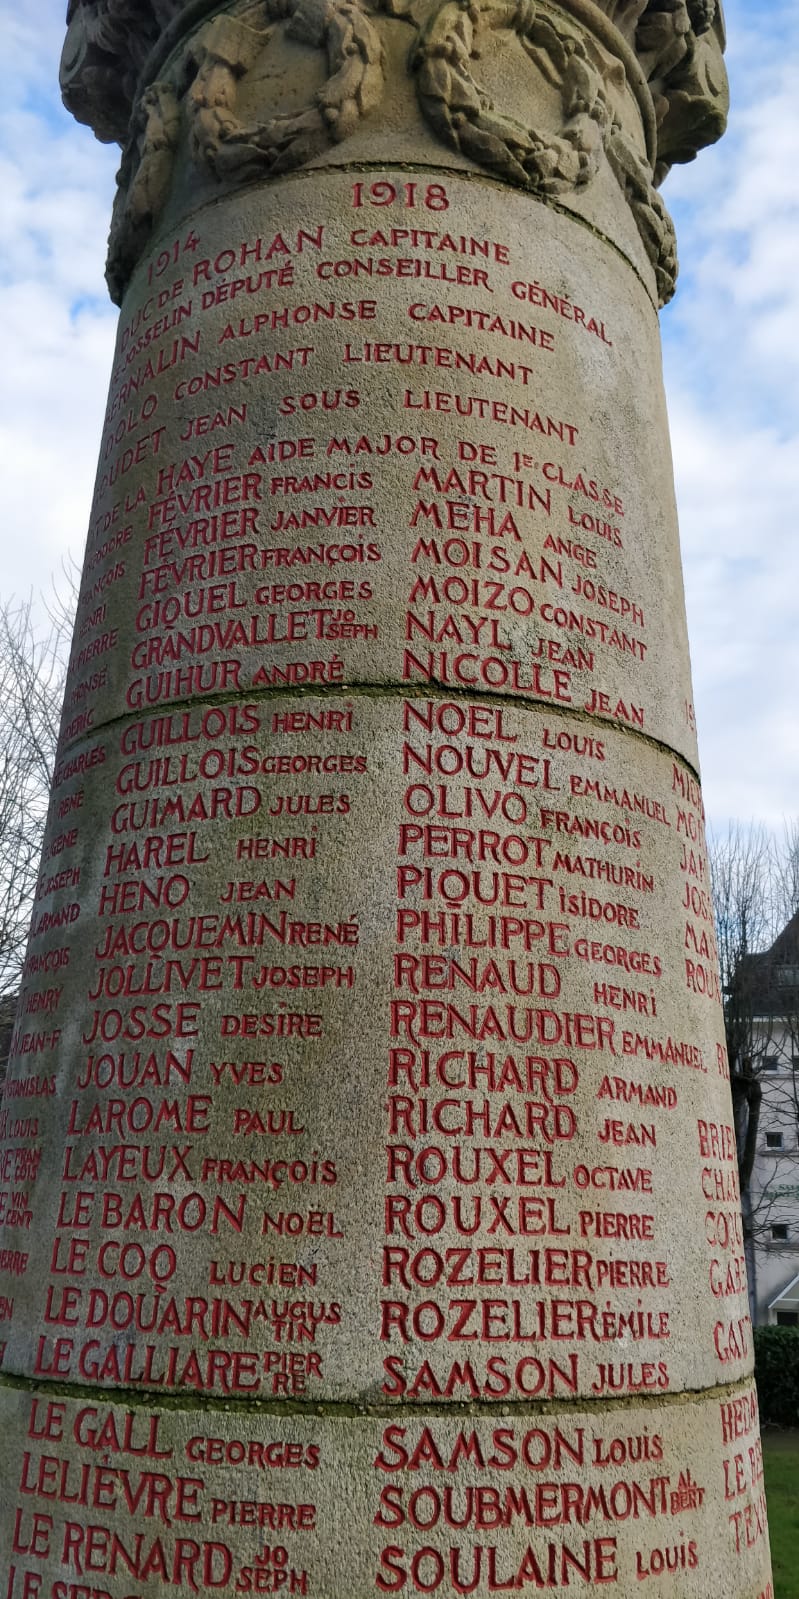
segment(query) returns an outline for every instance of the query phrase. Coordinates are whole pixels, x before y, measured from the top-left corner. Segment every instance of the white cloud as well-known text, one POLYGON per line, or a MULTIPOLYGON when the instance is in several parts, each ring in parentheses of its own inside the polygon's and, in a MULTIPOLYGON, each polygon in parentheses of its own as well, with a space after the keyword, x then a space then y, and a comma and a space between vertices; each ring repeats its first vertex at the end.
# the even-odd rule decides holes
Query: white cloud
POLYGON ((799 164, 799 106, 794 92, 799 66, 799 18, 777 5, 765 21, 740 1, 728 7, 733 108, 730 132, 717 148, 671 178, 664 196, 676 214, 684 271, 675 307, 664 316, 665 352, 703 772, 708 809, 713 817, 757 817, 774 823, 795 810, 799 776, 799 729, 794 686, 799 676, 799 546, 792 523, 799 498, 799 365, 795 356, 799 315, 799 201, 795 179, 799 164))
POLYGON ((59 572, 66 550, 79 557, 85 539, 116 321, 101 275, 118 152, 102 146, 59 111, 57 96, 58 59, 64 34, 63 7, 59 0, 40 0, 24 17, 7 5, 0 9, 5 67, 3 108, 0 117, 0 230, 4 242, 0 262, 0 347, 4 351, 0 387, 0 446, 4 462, 4 595, 49 592, 52 574, 59 572))
MULTIPOLYGON (((663 321, 703 767, 710 813, 774 819, 795 809, 799 783, 799 723, 793 687, 799 679, 799 544, 792 526, 799 497, 799 365, 795 357, 799 316, 799 205, 796 176, 799 165, 799 22, 793 0, 727 0, 734 113, 725 141, 670 177, 665 196, 676 215, 684 270, 677 300, 663 321)), ((5 73, 0 129, 0 225, 4 242, 0 271, 0 441, 5 463, 5 592, 47 588, 66 548, 79 556, 85 535, 116 319, 101 278, 117 154, 59 112, 56 69, 64 31, 63 0, 39 0, 25 7, 0 0, 5 73)))

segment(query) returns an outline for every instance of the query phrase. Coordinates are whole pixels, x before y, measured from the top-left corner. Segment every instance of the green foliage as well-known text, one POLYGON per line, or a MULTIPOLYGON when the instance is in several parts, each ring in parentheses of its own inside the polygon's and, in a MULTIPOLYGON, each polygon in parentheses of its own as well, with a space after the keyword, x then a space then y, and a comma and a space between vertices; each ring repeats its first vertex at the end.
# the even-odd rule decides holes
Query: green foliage
MULTIPOLYGON (((766 1432, 763 1436, 765 1476, 773 1570, 775 1599, 799 1599, 799 1432, 766 1432)), ((787 1329, 774 1329, 781 1332, 787 1329)))
POLYGON ((759 1327, 754 1329, 755 1371, 762 1422, 793 1428, 799 1427, 799 1328, 787 1327, 759 1327))

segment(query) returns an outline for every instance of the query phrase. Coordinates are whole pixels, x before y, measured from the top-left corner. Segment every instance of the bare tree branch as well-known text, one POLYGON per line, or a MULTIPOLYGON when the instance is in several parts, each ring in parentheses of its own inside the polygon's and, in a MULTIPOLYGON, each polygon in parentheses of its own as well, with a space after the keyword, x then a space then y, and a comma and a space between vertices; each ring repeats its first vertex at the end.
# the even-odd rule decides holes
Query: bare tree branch
POLYGON ((47 814, 69 654, 76 589, 73 573, 66 571, 63 593, 50 601, 43 621, 37 621, 32 600, 9 600, 0 605, 0 1000, 15 993, 19 987, 39 868, 42 839, 47 814))
POLYGON ((779 1252, 782 1237, 785 1249, 795 1250, 798 1191, 796 1158, 799 1121, 799 822, 790 822, 778 836, 757 825, 732 823, 725 834, 711 834, 708 841, 738 1156, 738 1165, 748 1260, 753 1248, 779 1252))

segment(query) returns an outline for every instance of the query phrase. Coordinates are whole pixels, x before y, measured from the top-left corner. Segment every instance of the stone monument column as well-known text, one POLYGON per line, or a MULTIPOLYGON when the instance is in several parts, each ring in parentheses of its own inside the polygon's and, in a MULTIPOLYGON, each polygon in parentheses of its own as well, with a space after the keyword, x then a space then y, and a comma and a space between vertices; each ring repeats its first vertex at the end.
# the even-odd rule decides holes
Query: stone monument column
POLYGON ((123 151, 107 274, 121 312, 53 794, 0 1130, 0 1393, 4 1481, 1 1594, 12 1599, 150 1599, 157 1594, 307 1594, 322 1599, 607 1589, 657 1599, 765 1599, 772 1594, 727 1068, 713 934, 657 316, 675 285, 675 238, 655 183, 723 130, 726 88, 717 0, 71 0, 62 76, 67 106, 123 151))

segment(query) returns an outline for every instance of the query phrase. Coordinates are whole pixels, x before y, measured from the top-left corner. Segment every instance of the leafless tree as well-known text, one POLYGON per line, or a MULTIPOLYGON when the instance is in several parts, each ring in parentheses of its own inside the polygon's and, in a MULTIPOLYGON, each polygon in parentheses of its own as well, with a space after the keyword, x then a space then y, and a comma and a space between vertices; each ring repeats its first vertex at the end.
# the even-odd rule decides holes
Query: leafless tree
POLYGON ((708 842, 714 910, 724 1008, 725 1032, 729 1060, 742 1192, 748 1188, 755 1154, 762 1094, 757 1067, 756 1022, 756 998, 752 990, 750 957, 767 949, 780 931, 774 838, 764 827, 733 822, 725 834, 709 834, 708 842))
POLYGON ((20 982, 28 929, 35 893, 68 664, 76 586, 69 570, 58 593, 44 609, 34 607, 33 599, 0 602, 0 1001, 7 1010, 20 982))
POLYGON ((751 1250, 767 1241, 771 1250, 784 1230, 786 1238, 796 1236, 799 1105, 799 823, 787 823, 779 836, 759 825, 732 823, 725 833, 710 834, 708 844, 732 1092, 743 1217, 752 1279, 751 1250), (764 1163, 763 1151, 774 1152, 764 1163))

